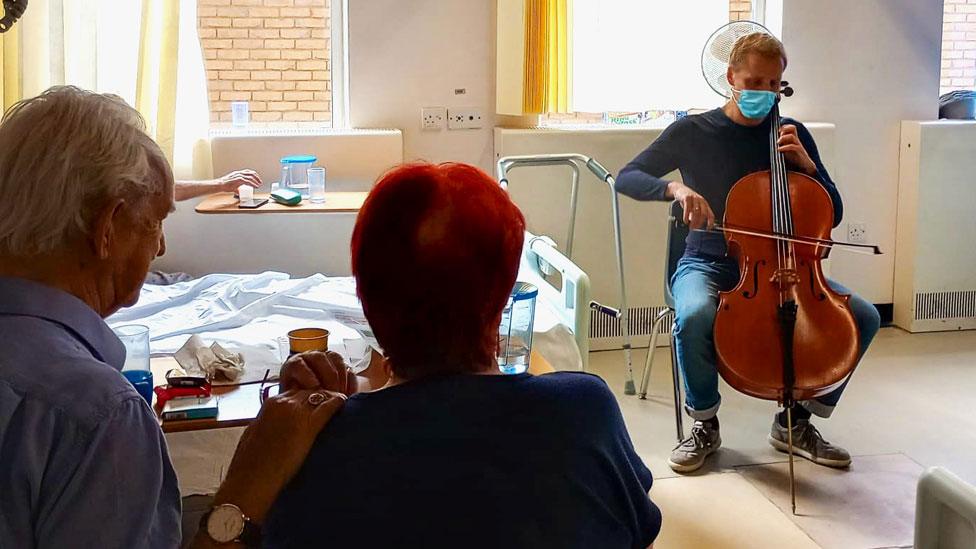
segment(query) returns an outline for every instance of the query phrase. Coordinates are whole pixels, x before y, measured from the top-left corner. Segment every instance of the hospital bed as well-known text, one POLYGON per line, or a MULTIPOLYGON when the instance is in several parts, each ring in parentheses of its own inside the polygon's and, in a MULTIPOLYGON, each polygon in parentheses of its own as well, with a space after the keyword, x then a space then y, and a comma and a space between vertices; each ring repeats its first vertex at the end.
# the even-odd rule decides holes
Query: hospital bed
MULTIPOLYGON (((354 361, 365 353, 367 346, 378 347, 363 315, 352 277, 330 277, 319 274, 303 278, 292 278, 285 273, 266 272, 258 274, 211 274, 186 282, 166 286, 144 285, 137 305, 120 311, 108 319, 109 325, 142 324, 150 328, 150 349, 153 356, 170 355, 177 351, 191 335, 197 334, 207 343, 216 342, 230 350, 243 353, 246 362, 245 381, 260 379, 269 368, 274 374, 281 362, 281 339, 291 329, 313 326, 330 329, 330 347, 354 361)), ((532 346, 557 370, 585 369, 588 347, 589 317, 589 280, 586 274, 557 250, 552 240, 526 232, 518 280, 533 283, 539 288, 532 346)))
MULTIPOLYGON (((169 286, 144 285, 137 304, 108 318, 108 323, 114 326, 137 323, 150 327, 150 351, 156 356, 173 354, 195 333, 207 343, 216 342, 228 349, 243 354, 246 362, 243 381, 261 380, 269 369, 273 376, 279 369, 283 357, 278 339, 294 328, 312 326, 325 327, 331 331, 329 347, 345 356, 350 364, 365 366, 368 346, 375 344, 355 292, 354 280, 349 277, 330 277, 319 274, 303 278, 292 278, 285 273, 267 272, 258 274, 213 274, 169 286)), ((557 370, 585 369, 588 349, 590 285, 587 275, 557 250, 551 239, 526 232, 518 279, 535 284, 539 289, 532 347, 557 370)), ((170 456, 176 469, 182 495, 209 494, 215 492, 229 463, 243 428, 166 434, 170 456)))
MULTIPOLYGON (((323 327, 330 330, 329 347, 345 356, 350 364, 365 368, 368 345, 375 344, 356 294, 354 280, 350 277, 331 277, 319 274, 303 278, 292 278, 285 273, 267 272, 258 274, 211 274, 189 281, 167 286, 145 285, 136 304, 109 317, 109 325, 144 324, 150 328, 150 350, 154 356, 170 355, 179 349, 191 335, 197 334, 207 343, 216 342, 230 350, 242 353, 245 359, 244 381, 260 380, 269 369, 274 375, 280 367, 282 356, 279 341, 290 329, 311 326, 323 327)), ((557 370, 579 370, 585 368, 588 349, 590 285, 587 275, 555 248, 553 240, 526 232, 518 279, 539 287, 532 347, 557 370)), ((167 434, 166 440, 183 496, 215 492, 232 457, 243 427, 167 434)))
POLYGON ((914 547, 918 549, 976 549, 976 488, 944 468, 932 467, 925 471, 919 480, 917 490, 914 547))

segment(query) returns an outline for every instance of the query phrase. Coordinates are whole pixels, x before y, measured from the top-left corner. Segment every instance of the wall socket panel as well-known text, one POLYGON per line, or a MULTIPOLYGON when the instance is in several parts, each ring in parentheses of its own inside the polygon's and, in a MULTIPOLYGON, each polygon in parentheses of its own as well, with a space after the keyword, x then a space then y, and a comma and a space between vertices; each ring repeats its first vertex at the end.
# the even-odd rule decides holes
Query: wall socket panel
POLYGON ((452 130, 463 129, 477 129, 483 127, 483 116, 480 108, 472 107, 466 108, 453 108, 448 110, 448 128, 452 130))
POLYGON ((867 224, 860 222, 848 222, 848 242, 853 243, 865 243, 867 240, 867 224))
POLYGON ((423 107, 421 110, 421 129, 425 131, 434 131, 444 129, 447 116, 447 109, 444 107, 423 107))

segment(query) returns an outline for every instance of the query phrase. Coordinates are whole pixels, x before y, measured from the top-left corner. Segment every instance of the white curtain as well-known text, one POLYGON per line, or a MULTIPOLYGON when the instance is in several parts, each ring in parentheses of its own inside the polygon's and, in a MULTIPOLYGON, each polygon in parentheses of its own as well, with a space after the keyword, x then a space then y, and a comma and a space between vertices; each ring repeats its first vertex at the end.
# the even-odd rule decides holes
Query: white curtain
POLYGON ((574 0, 574 110, 578 112, 665 110, 683 110, 719 106, 724 100, 708 87, 701 74, 700 55, 706 40, 719 27, 729 22, 729 0, 574 0))
POLYGON ((177 178, 205 178, 211 175, 208 132, 209 120, 206 78, 197 30, 197 0, 31 0, 28 10, 19 25, 20 55, 20 97, 32 97, 52 86, 68 84, 98 92, 116 94, 141 111, 151 133, 172 162, 177 178))
POLYGON ((207 92, 207 78, 198 33, 196 0, 181 0, 176 100, 175 104, 176 112, 174 138, 174 147, 172 163, 176 179, 208 179, 213 176, 209 135, 210 122, 209 103, 207 92))

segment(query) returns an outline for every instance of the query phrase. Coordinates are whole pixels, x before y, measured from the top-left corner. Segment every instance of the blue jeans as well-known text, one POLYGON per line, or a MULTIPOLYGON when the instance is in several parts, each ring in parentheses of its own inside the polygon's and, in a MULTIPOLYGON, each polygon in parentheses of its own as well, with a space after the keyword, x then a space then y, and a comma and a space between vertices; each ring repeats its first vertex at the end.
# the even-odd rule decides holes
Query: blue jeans
MULTIPOLYGON (((670 282, 676 310, 675 331, 676 353, 684 381, 686 410, 693 419, 704 420, 716 416, 721 399, 718 389, 718 375, 713 337, 713 326, 718 304, 718 292, 731 290, 739 281, 738 265, 734 260, 726 258, 714 261, 695 257, 682 257, 670 282)), ((860 334, 859 349, 862 357, 880 326, 880 316, 873 305, 857 295, 852 295, 850 302, 860 334)), ((825 418, 830 416, 849 380, 850 376, 834 391, 816 399, 799 403, 812 413, 825 418)), ((834 281, 827 281, 836 292, 847 294, 852 292, 834 281)))

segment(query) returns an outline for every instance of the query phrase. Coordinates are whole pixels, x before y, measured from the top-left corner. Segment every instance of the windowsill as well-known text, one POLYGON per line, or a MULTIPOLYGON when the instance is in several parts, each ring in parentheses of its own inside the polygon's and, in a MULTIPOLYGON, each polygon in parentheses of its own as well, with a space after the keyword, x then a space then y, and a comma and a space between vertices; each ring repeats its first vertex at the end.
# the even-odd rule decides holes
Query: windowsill
POLYGON ((281 137, 304 136, 345 136, 382 135, 399 134, 401 130, 382 128, 334 128, 326 126, 317 127, 313 126, 286 127, 264 126, 245 126, 237 127, 229 126, 212 128, 209 133, 210 138, 225 137, 281 137))
MULTIPOLYGON (((499 125, 495 129, 513 132, 538 133, 550 133, 554 134, 563 133, 644 133, 652 132, 657 133, 663 132, 668 126, 642 125, 567 125, 523 127, 499 125)), ((835 124, 824 122, 803 122, 808 129, 821 128, 833 128, 835 124)))
POLYGON ((559 126, 537 126, 528 128, 524 128, 504 126, 497 126, 497 129, 512 131, 556 133, 628 133, 651 132, 662 132, 666 127, 646 126, 627 126, 623 125, 619 126, 577 125, 561 125, 559 126))

